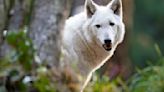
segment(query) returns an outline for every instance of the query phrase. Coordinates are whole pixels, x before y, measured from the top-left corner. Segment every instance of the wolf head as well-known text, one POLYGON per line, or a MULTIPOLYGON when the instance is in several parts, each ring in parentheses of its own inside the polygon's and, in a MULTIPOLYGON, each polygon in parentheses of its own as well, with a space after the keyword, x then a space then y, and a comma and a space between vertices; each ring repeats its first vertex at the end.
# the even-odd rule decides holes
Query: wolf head
POLYGON ((86 0, 85 5, 85 11, 87 19, 86 25, 89 30, 87 31, 91 31, 92 35, 94 35, 99 41, 101 45, 106 51, 110 51, 111 49, 116 47, 119 43, 121 43, 124 37, 124 33, 125 33, 122 13, 122 4, 121 0, 112 0, 108 5, 104 6, 100 6, 95 3, 91 0, 86 0))

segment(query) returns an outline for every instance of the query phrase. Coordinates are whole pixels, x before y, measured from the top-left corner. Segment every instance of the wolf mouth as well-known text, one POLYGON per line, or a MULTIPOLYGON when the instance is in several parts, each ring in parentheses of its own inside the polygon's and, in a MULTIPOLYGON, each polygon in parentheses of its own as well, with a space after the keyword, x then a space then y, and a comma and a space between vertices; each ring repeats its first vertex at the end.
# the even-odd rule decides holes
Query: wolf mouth
POLYGON ((108 51, 110 51, 112 48, 112 44, 110 43, 108 44, 103 44, 104 49, 108 51))

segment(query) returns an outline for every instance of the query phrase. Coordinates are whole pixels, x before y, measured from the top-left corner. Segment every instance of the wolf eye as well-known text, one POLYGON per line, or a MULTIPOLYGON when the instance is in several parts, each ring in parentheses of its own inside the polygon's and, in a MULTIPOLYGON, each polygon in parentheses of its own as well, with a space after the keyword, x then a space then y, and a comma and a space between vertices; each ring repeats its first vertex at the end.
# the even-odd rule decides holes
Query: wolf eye
POLYGON ((112 22, 109 23, 110 26, 114 26, 115 24, 112 22))
POLYGON ((102 27, 101 26, 101 25, 96 24, 98 25, 94 25, 98 28, 102 27))

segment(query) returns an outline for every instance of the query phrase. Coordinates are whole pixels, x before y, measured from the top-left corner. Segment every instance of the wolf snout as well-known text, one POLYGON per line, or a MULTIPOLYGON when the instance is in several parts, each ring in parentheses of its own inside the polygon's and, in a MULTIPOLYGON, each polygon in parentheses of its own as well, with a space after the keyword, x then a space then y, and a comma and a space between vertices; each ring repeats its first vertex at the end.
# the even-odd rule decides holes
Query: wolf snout
POLYGON ((103 46, 105 50, 110 51, 112 48, 112 41, 109 39, 105 39, 104 42, 103 46))

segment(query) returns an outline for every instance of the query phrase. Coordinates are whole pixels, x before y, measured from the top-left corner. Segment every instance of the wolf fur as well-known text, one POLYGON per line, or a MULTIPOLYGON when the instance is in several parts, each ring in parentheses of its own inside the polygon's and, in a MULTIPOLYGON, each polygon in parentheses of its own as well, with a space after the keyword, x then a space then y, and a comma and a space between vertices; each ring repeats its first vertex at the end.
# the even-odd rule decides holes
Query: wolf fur
POLYGON ((91 77, 93 72, 102 66, 113 54, 118 44, 122 42, 124 37, 125 31, 122 14, 122 4, 121 0, 114 0, 110 2, 107 6, 100 6, 96 4, 91 0, 86 0, 84 8, 84 11, 78 14, 67 19, 65 24, 63 36, 63 46, 62 50, 65 58, 65 61, 67 61, 65 65, 67 65, 71 66, 74 70, 73 70, 79 77, 78 76, 80 83, 80 91, 82 92, 85 87, 89 81, 91 77), (106 49, 102 46, 105 44, 105 40, 110 40, 111 42, 110 49, 108 45, 106 45, 108 49, 106 49))

